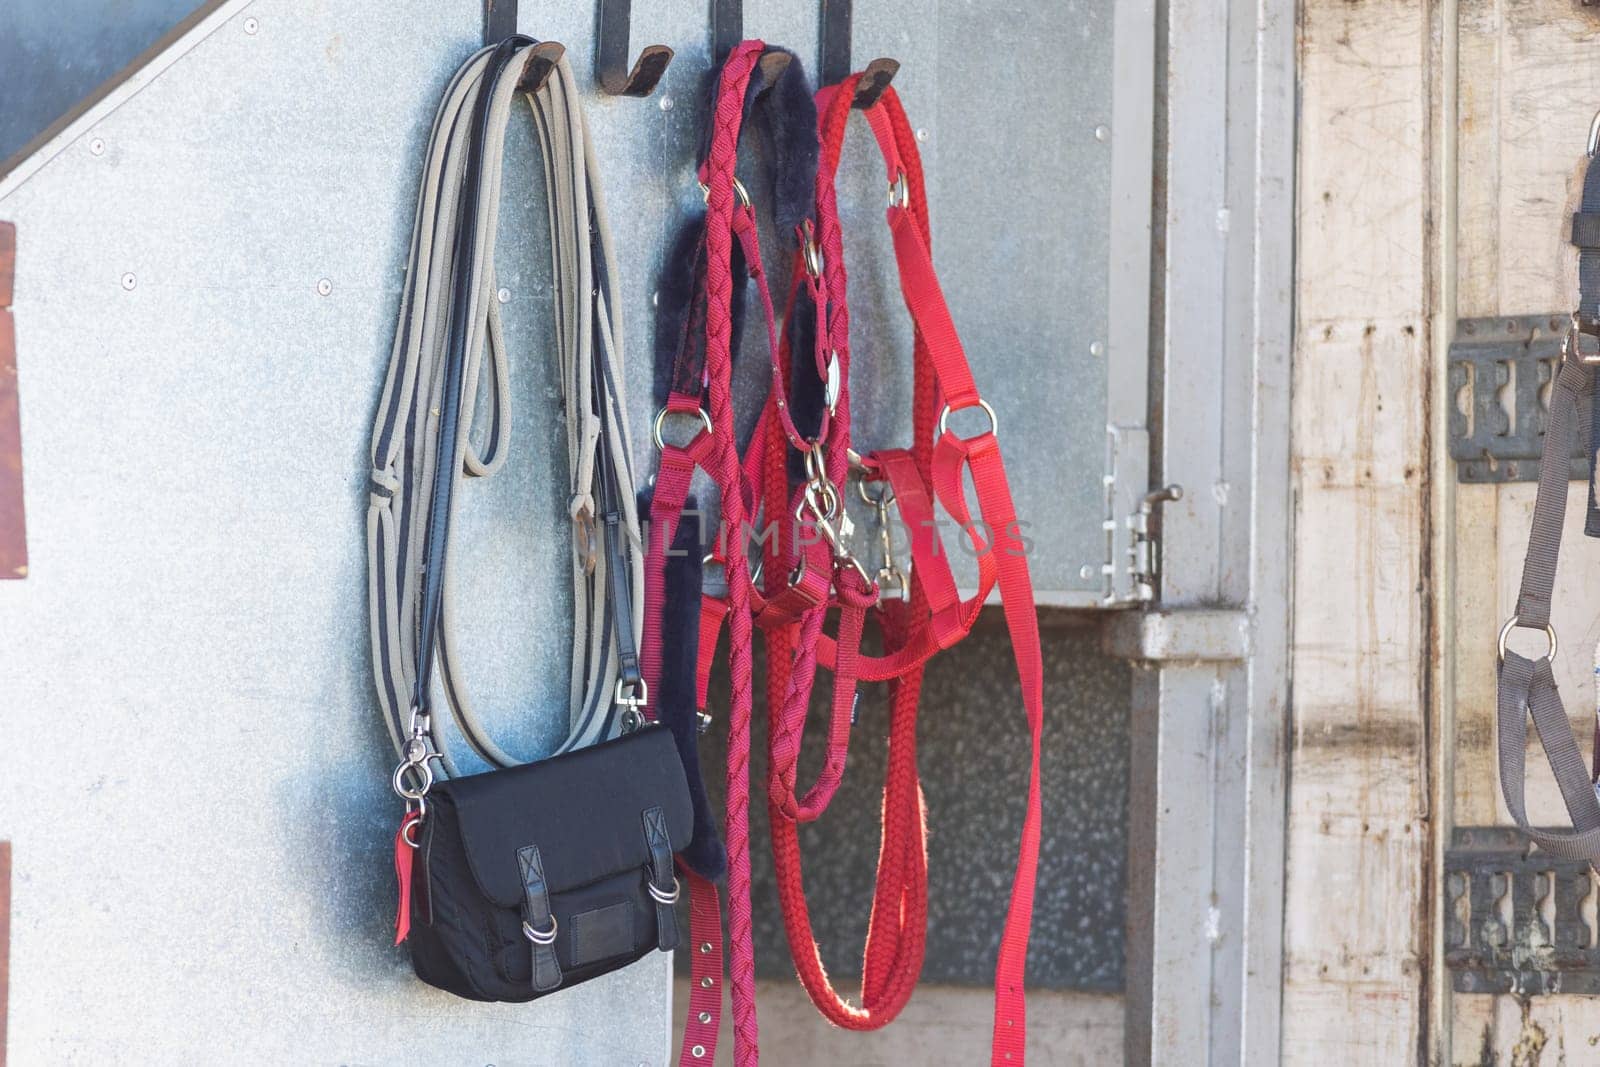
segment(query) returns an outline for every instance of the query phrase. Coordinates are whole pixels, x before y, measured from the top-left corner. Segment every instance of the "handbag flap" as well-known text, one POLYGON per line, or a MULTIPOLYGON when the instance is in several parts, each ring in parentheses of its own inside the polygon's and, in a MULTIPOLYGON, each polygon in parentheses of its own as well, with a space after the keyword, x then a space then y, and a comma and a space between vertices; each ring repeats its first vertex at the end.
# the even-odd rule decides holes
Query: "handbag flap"
POLYGON ((438 819, 453 810, 469 865, 481 892, 496 904, 512 909, 525 899, 517 851, 528 844, 538 846, 550 892, 562 892, 627 870, 646 868, 652 860, 642 813, 656 806, 664 812, 672 851, 686 847, 692 834, 692 811, 685 775, 671 733, 664 728, 648 727, 622 737, 530 764, 443 781, 432 788, 428 800, 438 819))

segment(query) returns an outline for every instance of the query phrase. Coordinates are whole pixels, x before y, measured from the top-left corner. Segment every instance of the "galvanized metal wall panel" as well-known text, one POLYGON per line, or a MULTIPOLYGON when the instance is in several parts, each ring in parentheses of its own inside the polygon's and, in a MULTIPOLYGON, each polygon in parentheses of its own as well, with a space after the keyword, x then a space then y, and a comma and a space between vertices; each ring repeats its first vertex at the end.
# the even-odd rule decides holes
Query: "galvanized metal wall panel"
MULTIPOLYGON (((363 528, 367 431, 387 357, 426 128, 448 75, 480 40, 478 2, 235 2, 0 184, 0 217, 17 220, 26 250, 16 294, 33 561, 30 580, 0 588, 0 733, 18 756, 0 832, 17 843, 11 1048, 63 1060, 270 1058, 433 1061, 466 1056, 542 1062, 654 1062, 666 1055, 665 961, 658 959, 531 1007, 473 1007, 419 987, 385 939, 392 903, 387 848, 396 810, 385 783, 389 760, 368 677, 363 528), (243 1020, 218 1050, 215 1019, 243 1020)), ((1034 577, 1046 600, 1089 607, 1101 597, 1107 381, 1144 363, 1143 346, 1107 350, 1113 157, 1111 4, 996 5, 946 1, 863 5, 856 19, 856 57, 891 54, 927 158, 938 264, 980 384, 999 412, 1020 509, 1037 543, 1034 577)), ((560 436, 553 418, 543 197, 526 129, 515 137, 499 264, 516 354, 514 461, 497 480, 470 488, 458 528, 463 602, 473 603, 466 677, 508 746, 526 756, 550 750, 559 732, 566 668, 567 616, 560 436)), ((651 336, 651 299, 669 235, 698 203, 693 154, 709 57, 701 5, 639 5, 632 38, 672 44, 679 56, 651 100, 589 100, 624 268, 619 287, 639 383, 651 336)), ((851 262, 860 438, 867 442, 904 440, 910 341, 881 224, 882 176, 864 129, 853 129, 844 179, 851 262)), ((581 83, 589 81, 591 6, 522 3, 521 31, 568 42, 581 83)), ((815 59, 815 11, 767 0, 747 5, 746 29, 815 59)), ((641 387, 630 397, 641 460, 651 403, 641 387)))

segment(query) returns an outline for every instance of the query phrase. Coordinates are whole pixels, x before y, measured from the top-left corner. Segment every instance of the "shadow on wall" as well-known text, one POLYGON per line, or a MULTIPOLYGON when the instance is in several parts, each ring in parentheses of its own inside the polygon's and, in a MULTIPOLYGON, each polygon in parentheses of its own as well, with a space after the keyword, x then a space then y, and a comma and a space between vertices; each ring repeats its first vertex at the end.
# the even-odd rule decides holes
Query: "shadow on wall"
POLYGON ((198 6, 197 0, 18 0, 0 6, 0 102, 0 164, 12 157, 47 127, 128 64, 198 6))
MULTIPOLYGON (((922 978, 925 983, 989 987, 1014 866, 1026 795, 1028 738, 1008 635, 995 617, 987 616, 966 640, 933 659, 928 668, 918 718, 918 762, 929 811, 929 938, 922 978)), ((1042 776, 1044 823, 1028 969, 1030 988, 1119 994, 1123 991, 1130 666, 1101 654, 1097 627, 1046 627, 1043 633, 1046 719, 1042 776)), ((864 685, 843 784, 826 814, 800 831, 806 890, 826 970, 853 995, 860 967, 879 844, 881 790, 887 755, 887 687, 864 685)), ((793 982, 794 972, 779 913, 765 804, 750 806, 758 975, 793 982)), ((718 660, 708 706, 718 720, 701 743, 715 810, 723 811, 727 685, 725 659, 718 660)), ((814 782, 822 760, 831 683, 824 670, 808 717, 799 781, 814 782)), ((752 775, 766 774, 766 703, 758 698, 752 730, 752 775)), ((764 693, 764 672, 757 669, 756 693, 764 693)), ((685 952, 679 951, 679 974, 687 973, 685 952)))

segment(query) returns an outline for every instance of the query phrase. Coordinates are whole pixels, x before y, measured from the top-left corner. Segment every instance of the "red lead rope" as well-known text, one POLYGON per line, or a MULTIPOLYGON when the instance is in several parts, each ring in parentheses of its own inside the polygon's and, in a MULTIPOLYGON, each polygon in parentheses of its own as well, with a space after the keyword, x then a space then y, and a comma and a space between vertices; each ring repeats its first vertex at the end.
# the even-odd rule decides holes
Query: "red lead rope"
MULTIPOLYGON (((731 629, 726 831, 731 994, 737 1067, 756 1067, 759 1057, 755 1004, 748 819, 753 624, 768 635, 769 811, 784 924, 801 982, 826 1018, 851 1030, 881 1028, 904 1008, 921 973, 927 928, 926 812, 916 764, 916 715, 925 661, 967 635, 991 589, 1000 589, 1030 727, 1032 754, 1027 813, 997 967, 992 1063, 1021 1063, 1026 1055, 1024 977, 1040 831, 1039 759, 1042 722, 1042 668, 1031 582, 990 411, 980 398, 931 265, 926 200, 915 138, 892 89, 866 114, 886 161, 892 193, 888 214, 904 298, 916 328, 913 447, 864 457, 867 480, 886 481, 913 536, 910 602, 878 605, 887 649, 881 657, 859 651, 863 623, 879 592, 848 554, 786 532, 763 591, 753 589, 743 532, 753 507, 775 516, 799 515, 785 466, 790 444, 802 445, 782 405, 792 367, 786 347, 775 353, 773 389, 742 464, 733 437, 730 355, 731 246, 740 240, 774 330, 750 205, 735 203, 733 176, 745 89, 765 46, 750 40, 733 49, 721 73, 710 150, 699 177, 708 188, 705 236, 705 372, 709 412, 700 412, 700 397, 673 393, 667 411, 699 418, 704 427, 686 446, 664 445, 653 497, 642 662, 649 689, 655 691, 660 671, 664 563, 696 468, 706 469, 720 489, 724 536, 719 555, 730 588, 726 604, 708 599, 701 614, 700 700, 721 622, 731 629), (797 825, 822 813, 842 778, 858 680, 892 682, 889 765, 884 791, 882 843, 864 962, 860 1008, 844 1002, 828 982, 810 926, 801 872, 797 825), (817 665, 835 672, 827 757, 819 781, 801 797, 795 791, 800 743, 817 665), (962 601, 932 523, 935 501, 962 526, 978 554, 978 594, 962 601), (986 432, 964 439, 944 427, 950 413, 977 406, 992 420, 986 432), (830 602, 841 613, 836 637, 822 632, 830 602), (978 501, 976 518, 965 497, 969 471, 978 501)), ((822 373, 832 357, 842 378, 837 405, 809 462, 821 455, 827 471, 817 484, 844 485, 849 428, 848 327, 843 249, 833 187, 856 78, 819 94, 822 157, 815 202, 821 273, 806 280, 819 311, 817 366, 822 373)), ((713 1062, 720 1023, 722 936, 716 887, 685 870, 691 898, 691 1000, 680 1062, 695 1065, 713 1062)))
MULTIPOLYGON (((1040 742, 1043 719, 1042 664, 1031 580, 992 419, 978 393, 931 263, 925 192, 915 138, 892 88, 866 114, 887 163, 891 192, 888 214, 905 301, 916 328, 913 450, 866 458, 869 471, 890 482, 913 537, 912 599, 908 609, 884 608, 886 654, 874 660, 857 652, 858 627, 845 615, 834 643, 807 628, 800 636, 795 671, 803 668, 808 651, 836 670, 834 730, 830 731, 829 760, 844 747, 838 735, 839 696, 860 676, 893 679, 888 769, 883 808, 884 824, 859 1008, 840 999, 826 976, 809 922, 800 867, 797 825, 813 811, 792 804, 792 777, 779 783, 775 732, 775 770, 769 803, 780 903, 799 978, 822 1013, 840 1027, 872 1030, 892 1020, 907 1002, 922 967, 926 932, 925 810, 916 771, 915 725, 922 666, 928 656, 966 636, 990 587, 998 585, 1012 642, 1030 733, 1031 754, 1028 802, 1013 887, 997 964, 992 1063, 1023 1063, 1026 1046, 1024 977, 1040 836, 1040 742), (972 539, 979 555, 980 595, 963 604, 933 539, 931 498, 937 500, 972 539), (987 431, 962 439, 942 425, 951 413, 976 406, 991 418, 987 431), (962 482, 970 470, 980 513, 974 517, 962 482), (932 446, 935 403, 944 402, 937 443, 932 446)), ((818 212, 824 255, 834 263, 843 263, 833 188, 856 78, 822 92, 818 212)), ((796 637, 791 629, 769 636, 769 702, 796 688, 782 683, 796 637)), ((785 730, 783 755, 804 720, 774 723, 785 730)))

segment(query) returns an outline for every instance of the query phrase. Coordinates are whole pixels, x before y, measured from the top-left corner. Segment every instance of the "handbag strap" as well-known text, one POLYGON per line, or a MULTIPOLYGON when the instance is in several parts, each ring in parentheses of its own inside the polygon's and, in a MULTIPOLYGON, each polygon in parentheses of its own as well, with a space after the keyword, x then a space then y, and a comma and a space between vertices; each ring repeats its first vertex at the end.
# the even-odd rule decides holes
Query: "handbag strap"
POLYGON ((616 266, 592 149, 573 76, 558 46, 517 36, 475 54, 456 74, 435 117, 419 197, 395 344, 372 442, 372 490, 368 516, 369 592, 375 677, 391 736, 403 759, 393 778, 400 795, 419 803, 436 773, 457 774, 455 761, 432 721, 432 669, 437 660, 443 691, 463 738, 486 761, 501 768, 518 762, 492 741, 472 708, 457 667, 449 524, 462 478, 491 476, 503 465, 511 427, 507 366, 494 265, 505 134, 516 93, 526 91, 542 149, 552 242, 557 348, 567 431, 575 627, 571 682, 571 727, 562 752, 612 736, 645 697, 636 653, 642 619, 636 609, 644 568, 625 406, 622 321, 610 295, 616 266), (473 438, 484 353, 487 348, 489 410, 481 444, 473 438))
MULTIPOLYGON (((1595 161, 1595 134, 1592 130, 1582 209, 1573 218, 1572 243, 1580 249, 1579 302, 1554 380, 1539 467, 1539 478, 1530 534, 1515 611, 1500 629, 1497 703, 1499 776, 1506 805, 1518 827, 1543 849, 1558 856, 1600 864, 1600 804, 1596 792, 1596 775, 1586 767, 1552 673, 1558 638, 1549 618, 1567 504, 1570 463, 1581 398, 1594 396, 1594 366, 1583 354, 1582 336, 1600 331, 1600 214, 1600 168, 1595 161), (1525 764, 1528 719, 1530 715, 1572 823, 1570 832, 1531 827, 1525 809, 1525 764), (1507 648, 1508 636, 1516 628, 1544 630, 1549 648, 1544 656, 1533 660, 1507 648)), ((1597 718, 1594 743, 1600 747, 1600 722, 1597 718)))

